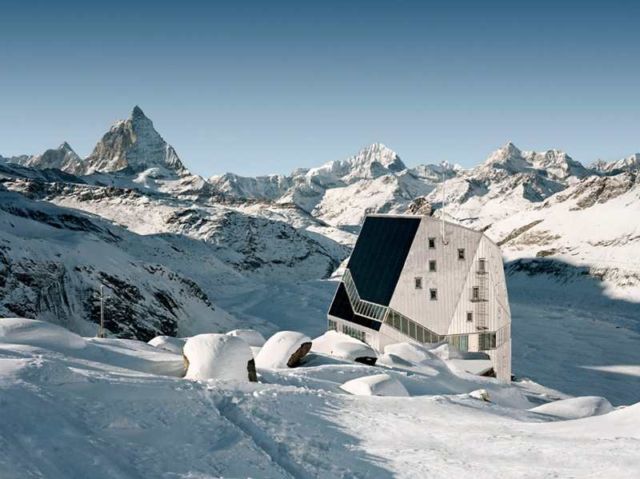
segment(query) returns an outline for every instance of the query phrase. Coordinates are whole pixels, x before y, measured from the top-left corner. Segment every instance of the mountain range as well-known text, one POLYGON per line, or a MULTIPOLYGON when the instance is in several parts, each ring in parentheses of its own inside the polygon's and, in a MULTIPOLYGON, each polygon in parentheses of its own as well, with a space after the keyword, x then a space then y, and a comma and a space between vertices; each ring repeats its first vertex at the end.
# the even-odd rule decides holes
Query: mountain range
POLYGON ((396 152, 378 142, 345 159, 332 161, 315 168, 295 169, 291 174, 245 177, 231 173, 207 178, 192 174, 137 105, 128 119, 115 123, 84 160, 66 142, 41 154, 0 159, 0 314, 33 317, 61 323, 84 334, 96 327, 96 287, 102 283, 111 295, 109 331, 118 336, 147 338, 159 334, 193 334, 214 324, 228 326, 234 319, 214 303, 221 291, 233 288, 249 291, 259 282, 316 280, 329 277, 349 254, 364 216, 369 213, 406 213, 429 214, 486 232, 502 249, 508 264, 535 275, 541 272, 540 264, 569 266, 544 270, 571 277, 576 268, 597 279, 609 296, 640 301, 640 224, 633 219, 640 211, 640 154, 609 163, 598 162, 588 168, 560 150, 522 151, 509 142, 470 170, 448 163, 407 167, 396 152))

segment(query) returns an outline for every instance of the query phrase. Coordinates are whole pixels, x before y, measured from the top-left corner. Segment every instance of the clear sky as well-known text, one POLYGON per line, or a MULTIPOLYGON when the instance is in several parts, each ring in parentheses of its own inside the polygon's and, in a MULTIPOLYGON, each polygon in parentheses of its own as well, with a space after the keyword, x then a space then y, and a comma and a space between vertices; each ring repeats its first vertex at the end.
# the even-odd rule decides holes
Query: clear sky
POLYGON ((292 1, 220 2, 170 1, 141 2, 113 0, 105 2, 0 0, 0 155, 41 152, 66 140, 84 157, 114 120, 127 117, 138 103, 192 171, 205 175, 232 172, 250 175, 288 172, 296 167, 312 166, 351 155, 364 145, 379 141, 396 150, 408 165, 446 160, 471 167, 509 139, 523 149, 561 148, 585 164, 598 158, 615 159, 640 151, 640 2, 538 1, 523 2, 461 1, 292 1))

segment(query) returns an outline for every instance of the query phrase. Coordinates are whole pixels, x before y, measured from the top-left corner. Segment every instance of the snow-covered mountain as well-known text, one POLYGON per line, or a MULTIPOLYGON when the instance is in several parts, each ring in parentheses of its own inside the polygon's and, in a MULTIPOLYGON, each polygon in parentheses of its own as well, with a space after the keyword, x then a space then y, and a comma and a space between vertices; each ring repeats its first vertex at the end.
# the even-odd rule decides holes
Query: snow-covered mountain
POLYGON ((89 174, 97 172, 108 173, 126 170, 137 173, 147 170, 153 170, 153 176, 161 178, 167 176, 180 175, 188 173, 172 146, 167 144, 154 128, 151 121, 137 105, 133 110, 130 119, 115 123, 96 145, 92 153, 87 157, 83 163, 82 173, 89 174))
MULTIPOLYGON (((286 279, 306 280, 327 277, 349 253, 365 214, 376 212, 433 214, 484 231, 503 247, 506 258, 513 261, 536 257, 587 268, 588 273, 602 279, 611 294, 628 298, 638 298, 639 268, 630 258, 640 255, 637 223, 627 220, 640 210, 637 172, 639 155, 586 168, 562 151, 525 152, 508 142, 471 170, 447 163, 408 168, 395 152, 381 143, 374 144, 343 160, 334 160, 316 168, 298 169, 287 175, 244 177, 230 173, 206 179, 189 173, 172 147, 166 143, 139 107, 135 107, 129 119, 117 122, 98 143, 89 157, 80 160, 67 143, 40 155, 5 158, 0 164, 0 182, 9 190, 41 205, 54 204, 69 211, 81 210, 99 216, 117 228, 126 228, 141 246, 162 238, 183 255, 193 248, 250 282, 286 279)), ((214 298, 225 296, 207 283, 207 276, 196 268, 184 269, 176 258, 172 265, 214 298)))
POLYGON ((50 149, 39 155, 29 156, 25 155, 10 159, 11 162, 25 166, 40 169, 56 169, 71 173, 76 173, 82 169, 82 160, 65 140, 58 148, 50 149))

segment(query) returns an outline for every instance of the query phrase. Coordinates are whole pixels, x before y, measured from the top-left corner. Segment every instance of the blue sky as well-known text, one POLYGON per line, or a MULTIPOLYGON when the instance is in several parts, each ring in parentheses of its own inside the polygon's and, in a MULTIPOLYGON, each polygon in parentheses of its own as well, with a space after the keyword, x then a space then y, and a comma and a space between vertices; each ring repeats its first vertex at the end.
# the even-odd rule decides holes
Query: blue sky
POLYGON ((560 148, 586 164, 598 158, 615 159, 640 151, 640 2, 429 2, 425 1, 223 2, 140 2, 113 0, 106 2, 3 0, 0 4, 0 154, 38 153, 66 140, 84 157, 114 120, 127 117, 134 105, 139 104, 190 169, 205 176, 230 171, 242 174, 286 173, 296 167, 312 166, 353 154, 361 147, 379 140, 397 151, 408 165, 446 160, 471 167, 509 139, 524 149, 560 148))

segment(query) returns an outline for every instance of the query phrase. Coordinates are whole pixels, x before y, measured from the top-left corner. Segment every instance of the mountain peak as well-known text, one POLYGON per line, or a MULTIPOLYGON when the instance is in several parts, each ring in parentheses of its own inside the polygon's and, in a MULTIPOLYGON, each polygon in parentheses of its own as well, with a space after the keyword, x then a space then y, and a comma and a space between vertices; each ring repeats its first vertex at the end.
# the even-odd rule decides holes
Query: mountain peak
POLYGON ((389 170, 394 172, 398 172, 406 169, 406 167, 396 152, 382 143, 374 143, 362 149, 354 156, 348 160, 347 160, 355 166, 372 165, 376 163, 389 170))
POLYGON ((155 129, 153 123, 137 104, 132 111, 130 119, 123 121, 116 122, 98 143, 86 161, 86 173, 103 172, 114 172, 124 170, 129 170, 135 173, 150 169, 156 169, 158 177, 165 177, 177 174, 182 175, 188 173, 174 149, 169 145, 165 141, 155 129))
POLYGON ((141 120, 149 120, 149 119, 138 105, 135 105, 132 111, 131 115, 131 119, 132 121, 141 120))

